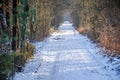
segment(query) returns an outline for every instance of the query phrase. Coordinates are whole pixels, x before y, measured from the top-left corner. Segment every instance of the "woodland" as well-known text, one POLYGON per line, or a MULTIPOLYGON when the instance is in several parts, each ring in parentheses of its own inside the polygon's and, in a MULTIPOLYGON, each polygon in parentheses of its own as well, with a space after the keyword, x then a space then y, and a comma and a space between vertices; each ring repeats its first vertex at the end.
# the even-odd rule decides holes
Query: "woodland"
POLYGON ((0 80, 5 80, 5 78, 14 75, 15 72, 18 72, 22 71, 22 67, 23 67, 27 60, 33 56, 35 47, 32 44, 32 43, 43 40, 47 37, 52 33, 56 31, 61 24, 61 23, 65 21, 69 21, 72 22, 75 28, 80 34, 87 35, 93 42, 98 44, 98 46, 102 47, 105 49, 104 53, 113 57, 120 55, 120 0, 0 0, 0 80))

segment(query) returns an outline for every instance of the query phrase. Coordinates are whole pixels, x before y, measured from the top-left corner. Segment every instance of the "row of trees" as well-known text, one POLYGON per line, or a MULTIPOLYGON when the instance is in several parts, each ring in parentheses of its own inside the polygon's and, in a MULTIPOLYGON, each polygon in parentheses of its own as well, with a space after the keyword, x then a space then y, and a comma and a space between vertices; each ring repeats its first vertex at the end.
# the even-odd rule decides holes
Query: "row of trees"
POLYGON ((97 0, 51 0, 13 0, 12 2, 7 0, 1 0, 0 3, 0 29, 1 27, 0 34, 0 43, 12 42, 11 43, 12 50, 16 51, 18 49, 22 47, 27 40, 41 40, 48 35, 49 35, 51 27, 53 28, 57 28, 62 20, 65 11, 68 11, 70 14, 70 16, 74 24, 74 25, 78 27, 79 32, 88 34, 89 37, 95 41, 99 41, 103 47, 104 47, 112 52, 118 53, 120 52, 119 47, 120 49, 120 41, 119 36, 120 32, 119 23, 120 5, 119 7, 120 2, 119 0, 113 1, 115 0, 103 0, 105 1, 97 0), (8 6, 11 8, 11 12, 9 13, 4 13, 4 10, 2 10, 3 7, 10 4, 13 6, 8 6), (12 19, 11 17, 12 15, 12 19))
MULTIPOLYGON (((32 26, 33 25, 35 24, 36 10, 35 11, 36 7, 36 1, 32 0, 15 0, 11 1, 7 0, 3 1, 5 0, 1 0, 0 5, 1 5, 0 8, 0 29, 1 27, 0 34, 0 43, 2 44, 6 44, 4 43, 9 42, 9 45, 11 45, 12 50, 16 51, 18 48, 22 47, 23 43, 26 38, 26 36, 33 32, 29 30, 32 26), (33 2, 31 5, 30 2, 33 2)), ((1 44, 0 46, 1 48, 1 44)), ((4 47, 3 45, 2 47, 4 47)))
POLYGON ((94 41, 98 41, 102 44, 101 45, 109 49, 113 49, 117 47, 117 49, 113 50, 118 53, 119 53, 119 28, 119 21, 120 5, 119 7, 120 2, 119 0, 113 1, 115 0, 103 0, 105 1, 97 0, 51 0, 13 0, 13 2, 5 0, 6 1, 2 0, 0 2, 0 24, 1 28, 0 33, 0 41, 1 43, 6 42, 12 42, 11 47, 12 45, 12 50, 16 51, 19 48, 23 46, 24 42, 24 41, 29 40, 36 40, 34 39, 40 40, 42 39, 49 34, 51 26, 52 27, 57 28, 62 20, 63 15, 62 15, 65 10, 70 11, 70 15, 75 26, 81 27, 79 29, 79 31, 85 33, 89 33, 89 35, 94 41), (6 4, 11 4, 12 6, 11 10, 13 11, 10 13, 7 13, 5 14, 4 11, 2 10, 3 6, 8 5, 6 4), (3 14, 7 15, 4 17, 2 14, 3 14), (12 15, 12 19, 10 15, 10 14, 12 15), (114 47, 113 45, 114 43, 114 47))
POLYGON ((120 26, 119 22, 120 17, 119 13, 120 15, 120 0, 102 0, 104 1, 98 0, 76 0, 78 3, 75 4, 79 6, 79 10, 78 15, 80 20, 79 22, 78 31, 81 33, 87 34, 90 38, 96 42, 99 42, 101 46, 106 48, 108 53, 115 53, 119 54, 120 52, 120 29, 119 25, 120 26))
POLYGON ((11 5, 7 7, 10 7, 11 9, 10 13, 6 14, 6 16, 4 16, 4 11, 2 9, 2 8, 7 6, 8 5, 3 5, 7 2, 3 0, 0 3, 1 14, 3 12, 3 16, 2 16, 0 21, 1 26, 0 35, 0 42, 4 44, 4 42, 10 42, 11 44, 10 43, 12 50, 14 50, 15 51, 23 46, 25 41, 30 40, 28 41, 35 40, 41 40, 48 35, 49 35, 51 27, 52 28, 56 28, 58 27, 60 22, 61 22, 61 17, 62 11, 60 9, 60 5, 59 0, 19 0, 7 1, 9 5, 10 3, 11 5), (9 27, 5 27, 7 26, 4 24, 8 24, 9 27), (3 20, 6 19, 6 21, 3 20))
POLYGON ((32 56, 34 52, 34 46, 30 43, 31 41, 42 40, 50 34, 52 28, 53 29, 57 29, 61 21, 61 16, 62 12, 59 2, 61 1, 59 0, 0 0, 0 80, 6 80, 6 77, 9 78, 13 75, 15 71, 21 71, 22 69, 22 67, 28 58, 32 56))

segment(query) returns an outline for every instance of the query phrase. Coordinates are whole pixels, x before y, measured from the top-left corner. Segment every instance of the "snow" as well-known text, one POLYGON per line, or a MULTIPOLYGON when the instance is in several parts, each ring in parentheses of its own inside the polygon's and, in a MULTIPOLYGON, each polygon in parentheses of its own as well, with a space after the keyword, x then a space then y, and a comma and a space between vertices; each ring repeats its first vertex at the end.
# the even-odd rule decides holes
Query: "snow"
MULTIPOLYGON (((27 62, 23 72, 17 73, 15 74, 14 79, 15 80, 119 80, 120 76, 113 71, 110 70, 105 67, 108 65, 106 62, 108 58, 105 58, 99 54, 100 50, 97 46, 96 48, 96 44, 93 44, 87 37, 80 34, 73 28, 72 24, 67 21, 66 21, 59 27, 59 31, 54 33, 49 37, 43 41, 34 43, 34 44, 36 47, 35 54, 33 58, 27 62)), ((113 66, 109 64, 111 67, 113 66)))

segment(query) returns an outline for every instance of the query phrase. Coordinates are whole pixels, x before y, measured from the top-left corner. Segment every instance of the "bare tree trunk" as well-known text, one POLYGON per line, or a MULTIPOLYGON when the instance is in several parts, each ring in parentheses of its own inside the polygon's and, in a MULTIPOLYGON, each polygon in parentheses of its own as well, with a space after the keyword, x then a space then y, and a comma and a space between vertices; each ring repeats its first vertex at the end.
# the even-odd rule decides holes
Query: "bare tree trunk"
POLYGON ((17 13, 17 9, 16 11, 17 5, 17 0, 13 0, 13 25, 12 38, 12 50, 16 51, 17 47, 17 15, 16 17, 17 13))

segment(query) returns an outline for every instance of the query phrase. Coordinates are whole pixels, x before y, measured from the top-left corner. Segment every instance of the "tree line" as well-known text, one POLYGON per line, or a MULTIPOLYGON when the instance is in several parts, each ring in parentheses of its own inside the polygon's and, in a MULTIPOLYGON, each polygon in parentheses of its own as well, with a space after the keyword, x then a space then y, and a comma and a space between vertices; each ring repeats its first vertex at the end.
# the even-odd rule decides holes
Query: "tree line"
POLYGON ((28 41, 35 40, 41 40, 48 35, 49 35, 50 29, 50 28, 54 28, 59 26, 60 20, 60 11, 58 11, 59 0, 50 0, 52 1, 46 0, 15 0, 11 1, 7 0, 1 0, 0 3, 0 15, 1 13, 0 22, 0 29, 1 27, 0 34, 0 42, 4 44, 4 42, 11 42, 11 48, 14 52, 15 51, 23 46, 24 42, 30 40, 28 41), (7 14, 5 8, 6 7, 8 7, 12 10, 8 10, 7 14))
POLYGON ((106 53, 108 53, 110 55, 115 56, 116 54, 120 54, 120 25, 119 21, 120 23, 120 0, 76 0, 77 3, 74 5, 78 6, 77 8, 78 12, 77 15, 79 16, 79 20, 77 24, 80 25, 76 27, 78 27, 78 31, 81 33, 83 33, 87 35, 95 42, 97 42, 101 45, 100 46, 104 47, 107 51, 106 53))
POLYGON ((31 43, 31 42, 43 40, 46 37, 60 25, 61 19, 60 17, 61 13, 58 9, 61 7, 57 6, 61 4, 59 4, 59 0, 0 0, 0 80, 6 80, 6 78, 11 78, 11 77, 16 71, 18 72, 22 71, 22 67, 23 67, 27 59, 28 59, 33 55, 34 51, 34 47, 31 43))

